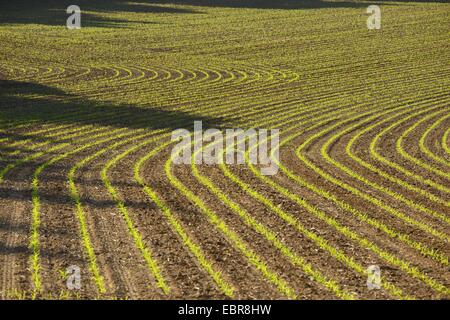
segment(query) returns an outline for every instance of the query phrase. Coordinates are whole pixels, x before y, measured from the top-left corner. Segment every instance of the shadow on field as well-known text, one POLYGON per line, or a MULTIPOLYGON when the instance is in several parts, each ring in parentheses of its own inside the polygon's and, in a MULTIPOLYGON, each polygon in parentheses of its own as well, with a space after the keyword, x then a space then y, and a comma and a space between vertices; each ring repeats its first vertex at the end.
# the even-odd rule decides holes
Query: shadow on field
MULTIPOLYGON (((119 105, 111 105, 68 94, 58 89, 35 83, 6 80, 0 80, 0 119, 4 122, 0 131, 0 140, 9 139, 8 143, 0 143, 0 171, 9 163, 12 163, 38 151, 29 149, 30 143, 20 145, 21 141, 32 139, 37 145, 41 142, 55 142, 49 145, 54 145, 72 141, 61 136, 46 137, 48 134, 60 134, 62 130, 69 131, 65 135, 80 134, 79 138, 87 141, 72 144, 78 146, 94 141, 117 137, 92 148, 104 147, 121 140, 117 135, 124 133, 132 133, 121 139, 132 139, 139 133, 134 133, 129 129, 149 129, 138 134, 150 133, 154 130, 162 129, 169 133, 179 128, 186 128, 192 132, 194 121, 202 120, 205 129, 209 127, 219 128, 223 126, 224 121, 231 118, 219 117, 215 118, 198 116, 184 112, 151 107, 142 107, 119 105), (14 130, 8 130, 8 124, 27 123, 35 120, 39 125, 30 127, 33 131, 42 129, 44 124, 51 124, 57 128, 60 124, 65 127, 45 133, 30 135, 30 130, 26 127, 14 130), (84 133, 78 131, 82 125, 93 125, 84 131, 99 129, 94 133, 84 133), (17 150, 22 151, 16 156, 12 155, 5 158, 1 158, 7 152, 17 150), (16 147, 8 148, 9 143, 19 143, 16 147), (94 134, 100 134, 103 136, 95 138, 94 134)), ((67 180, 67 173, 73 164, 62 161, 52 165, 52 170, 47 170, 42 174, 45 181, 49 183, 58 183, 65 184, 67 180)), ((16 190, 0 183, 0 201, 3 205, 9 201, 29 201, 31 194, 31 190, 25 189, 16 190)), ((17 170, 22 170, 24 166, 33 170, 43 162, 41 158, 29 160, 3 177, 3 183, 25 183, 30 178, 29 174, 23 175, 17 174, 17 170)), ((64 204, 72 203, 72 199, 65 193, 57 192, 41 188, 40 196, 43 203, 64 204)), ((115 202, 111 200, 99 201, 88 196, 82 201, 94 207, 111 209, 115 208, 115 202)), ((94 180, 77 179, 77 184, 98 186, 104 183, 99 180, 94 180)), ((150 204, 141 202, 126 202, 127 206, 135 208, 148 208, 150 204)), ((55 156, 63 151, 55 149, 49 154, 55 156)), ((127 182, 116 182, 118 186, 128 187, 127 182)), ((88 148, 79 155, 86 156, 86 152, 91 153, 92 149, 88 148)), ((5 228, 0 221, 0 229, 5 228)), ((0 243, 0 254, 3 249, 0 243)), ((128 146, 133 143, 129 141, 128 146)))
POLYGON ((134 0, 33 0, 20 0, 10 1, 2 0, 0 3, 0 24, 31 24, 48 25, 66 27, 66 21, 69 16, 66 12, 67 7, 74 4, 78 5, 82 12, 82 27, 119 27, 124 24, 136 22, 141 23, 151 23, 146 20, 138 21, 134 21, 111 18, 105 18, 94 13, 150 13, 170 13, 177 14, 190 13, 192 14, 201 12, 189 9, 169 7, 151 3, 151 1, 134 0))
POLYGON ((374 2, 363 2, 347 0, 75 0, 23 0, 7 1, 0 1, 0 24, 29 24, 48 25, 65 27, 68 16, 65 9, 74 3, 82 9, 82 27, 119 27, 132 23, 153 23, 144 18, 136 21, 114 18, 105 18, 110 13, 144 13, 191 14, 204 13, 192 8, 199 7, 240 8, 271 9, 309 9, 332 8, 365 8, 371 4, 391 4, 395 2, 444 3, 449 0, 439 0, 435 1, 425 0, 378 0, 374 2), (103 16, 98 15, 101 12, 103 16))
POLYGON ((109 126, 117 128, 134 129, 149 129, 153 130, 162 129, 174 130, 178 128, 186 127, 192 129, 194 121, 202 121, 205 127, 220 128, 225 118, 218 117, 214 118, 203 117, 176 110, 167 110, 150 106, 142 107, 123 105, 103 104, 97 101, 91 101, 83 97, 68 94, 58 89, 35 83, 6 80, 0 80, 0 116, 10 122, 33 121, 40 123, 87 125, 109 126))

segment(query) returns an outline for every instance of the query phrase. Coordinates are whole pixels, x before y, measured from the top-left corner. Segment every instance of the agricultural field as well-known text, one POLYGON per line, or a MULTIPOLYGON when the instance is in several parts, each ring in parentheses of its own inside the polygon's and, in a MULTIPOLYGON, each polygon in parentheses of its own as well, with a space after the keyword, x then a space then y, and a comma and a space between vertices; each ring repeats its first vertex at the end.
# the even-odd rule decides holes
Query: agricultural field
MULTIPOLYGON (((174 1, 130 0, 21 0, 0 2, 0 299, 450 299, 450 4, 445 1, 345 1, 183 0, 174 1), (241 154, 243 163, 198 163, 195 158, 214 144, 213 139, 199 146, 186 145, 184 151, 194 149, 186 164, 175 163, 173 132, 180 129, 194 130, 194 122, 202 121, 203 129, 279 129, 279 144, 272 146, 273 139, 260 139, 241 154), (250 152, 270 144, 271 162, 278 168, 276 174, 263 175, 265 164, 250 162, 250 152), (74 3, 81 8, 81 29, 68 30, 66 8, 74 3), (381 29, 368 30, 368 5, 381 7, 381 29), (369 287, 371 266, 379 269, 377 287, 369 287), (75 270, 79 271, 79 287, 67 287, 75 270)), ((223 155, 230 149, 226 146, 218 151, 223 155)))

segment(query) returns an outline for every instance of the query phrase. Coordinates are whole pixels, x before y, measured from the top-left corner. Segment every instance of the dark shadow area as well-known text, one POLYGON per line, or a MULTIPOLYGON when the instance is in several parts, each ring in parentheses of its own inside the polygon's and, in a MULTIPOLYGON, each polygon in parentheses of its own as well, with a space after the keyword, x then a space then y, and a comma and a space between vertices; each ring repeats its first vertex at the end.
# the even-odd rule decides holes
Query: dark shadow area
MULTIPOLYGON (((136 129, 149 129, 153 130, 162 129, 174 130, 185 127, 192 130, 194 121, 202 121, 205 128, 209 127, 220 128, 225 120, 229 122, 230 118, 217 117, 213 118, 193 115, 185 112, 173 110, 167 110, 150 106, 135 107, 137 106, 107 104, 68 94, 58 89, 39 84, 27 82, 21 82, 10 80, 0 80, 0 116, 9 122, 14 123, 25 121, 37 121, 37 123, 89 125, 107 126, 119 128, 136 129)), ((24 132, 22 137, 16 133, 9 133, 6 129, 2 137, 10 137, 14 140, 30 138, 24 132)), ((34 136, 35 140, 40 138, 34 136)))
MULTIPOLYGON (((73 203, 73 199, 66 192, 63 194, 50 193, 40 190, 40 197, 42 205, 49 204, 67 205, 73 203)), ((13 199, 21 201, 26 200, 28 201, 31 197, 31 191, 26 190, 14 191, 0 187, 0 202, 3 199, 13 199)), ((116 203, 113 199, 109 200, 99 201, 86 196, 81 198, 84 205, 88 205, 97 208, 107 209, 112 211, 116 209, 116 203)), ((147 202, 136 202, 126 201, 125 204, 128 208, 139 209, 155 209, 157 205, 153 204, 151 205, 147 202)), ((6 224, 0 222, 0 229, 8 230, 18 232, 30 231, 28 229, 24 230, 19 226, 6 226, 6 224)), ((77 185, 84 185, 82 179, 77 179, 77 185)), ((54 181, 56 179, 45 177, 45 181, 54 181)), ((95 186, 103 186, 103 182, 101 181, 95 186)), ((114 183, 117 187, 121 184, 114 183)), ((67 180, 61 181, 64 184, 67 180)), ((51 169, 56 170, 53 166, 51 169)), ((30 166, 33 164, 28 164, 26 165, 30 166)), ((7 180, 14 180, 12 178, 7 180)))
POLYGON ((365 8, 371 4, 381 5, 392 4, 396 2, 427 3, 447 3, 447 0, 380 0, 373 2, 363 2, 347 0, 271 0, 76 0, 24 0, 8 1, 0 1, 0 24, 34 24, 58 26, 65 27, 68 16, 66 10, 68 6, 75 4, 81 8, 82 14, 82 27, 121 27, 126 24, 135 23, 152 23, 146 20, 140 21, 123 20, 114 18, 106 18, 86 12, 110 13, 129 12, 150 14, 155 13, 189 14, 202 13, 201 9, 191 9, 195 7, 240 8, 271 9, 308 9, 331 8, 365 8), (191 6, 191 8, 169 7, 167 5, 191 6))
POLYGON ((12 224, 9 220, 5 219, 1 216, 0 217, 0 231, 4 231, 3 232, 7 230, 17 233, 28 234, 30 229, 29 225, 28 225, 24 223, 19 223, 21 224, 16 223, 12 224))
POLYGON ((124 24, 135 23, 151 23, 147 21, 133 21, 110 18, 107 19, 93 14, 85 13, 89 11, 103 13, 133 12, 140 13, 172 13, 176 14, 189 13, 201 13, 200 11, 178 8, 165 7, 158 4, 154 4, 150 1, 142 0, 131 1, 123 0, 79 0, 75 1, 71 0, 22 0, 10 1, 2 0, 0 3, 0 24, 36 24, 66 27, 66 21, 69 16, 66 12, 67 7, 74 4, 78 5, 82 11, 81 21, 82 27, 120 27, 124 24))
MULTIPOLYGON (((50 250, 42 248, 40 250, 40 256, 50 259, 51 258, 63 258, 69 261, 77 262, 80 266, 85 262, 77 256, 72 254, 70 250, 64 251, 59 250, 59 251, 53 250, 55 249, 50 250)), ((10 246, 6 244, 0 242, 0 256, 15 255, 30 255, 30 248, 26 245, 22 245, 10 246)), ((72 239, 69 238, 68 241, 72 239)))
POLYGON ((29 249, 26 245, 10 246, 6 245, 8 244, 0 243, 0 255, 12 255, 23 254, 27 254, 29 253, 29 249))
MULTIPOLYGON (((0 231, 11 233, 18 235, 21 239, 28 238, 30 231, 30 225, 26 224, 20 224, 14 223, 12 224, 8 221, 0 220, 0 231)), ((25 255, 27 256, 31 253, 28 244, 19 243, 15 245, 10 245, 0 240, 0 256, 15 255, 25 255)), ((69 259, 72 261, 78 261, 79 263, 83 263, 78 256, 74 255, 70 250, 64 251, 66 252, 44 249, 46 248, 41 248, 40 256, 49 258, 62 257, 69 259)), ((52 227, 46 226, 46 230, 41 230, 41 235, 57 235, 69 241, 74 238, 73 233, 62 225, 61 227, 52 227)))

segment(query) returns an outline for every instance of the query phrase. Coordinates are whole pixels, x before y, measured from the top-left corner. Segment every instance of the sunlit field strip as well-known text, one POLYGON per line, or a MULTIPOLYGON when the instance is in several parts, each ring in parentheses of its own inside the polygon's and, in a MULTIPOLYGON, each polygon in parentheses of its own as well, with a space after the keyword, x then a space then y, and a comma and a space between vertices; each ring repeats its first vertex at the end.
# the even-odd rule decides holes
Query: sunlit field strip
POLYGON ((445 111, 444 112, 440 110, 428 115, 417 121, 411 126, 406 129, 399 137, 396 142, 396 149, 399 154, 404 158, 412 162, 416 165, 425 169, 448 180, 450 185, 450 172, 445 172, 433 166, 428 164, 417 158, 411 155, 404 149, 403 142, 419 125, 437 115, 445 113, 450 111, 450 107, 449 110, 445 111))
POLYGON ((449 140, 450 134, 450 128, 446 130, 442 138, 441 143, 443 149, 449 156, 450 154, 450 149, 449 144, 450 138, 449 140))
MULTIPOLYGON (((241 77, 239 80, 224 88, 226 90, 224 93, 223 88, 219 87, 217 95, 207 95, 207 97, 199 96, 204 99, 206 106, 208 105, 213 98, 218 98, 223 99, 224 96, 227 96, 226 92, 233 92, 233 100, 240 101, 244 99, 238 95, 240 95, 258 92, 262 91, 262 87, 267 86, 282 85, 284 82, 278 82, 272 81, 274 78, 273 74, 269 73, 267 76, 267 84, 263 86, 249 86, 251 84, 263 79, 262 74, 256 74, 256 77, 252 78, 245 76, 241 77), (238 87, 239 84, 238 81, 249 87, 250 88, 240 89, 238 87), (243 82, 246 78, 249 81, 243 82)), ((188 91, 187 93, 185 88, 181 88, 184 92, 189 98, 183 101, 175 100, 179 104, 188 103, 192 103, 192 95, 194 95, 194 98, 197 98, 196 93, 188 91)), ((198 88, 193 88, 197 91, 198 91, 198 88)), ((210 91, 208 88, 208 94, 210 91)), ((247 96, 245 99, 249 99, 247 96)), ((201 101, 200 99, 196 101, 201 101)), ((228 103, 230 100, 227 100, 228 103)))
MULTIPOLYGON (((50 79, 56 79, 60 78, 64 75, 66 74, 66 67, 65 67, 53 65, 51 66, 44 66, 50 71, 48 72, 40 73, 36 76, 31 78, 44 82, 49 80, 50 79)), ((27 78, 24 79, 28 80, 27 78)))
MULTIPOLYGON (((57 73, 53 73, 54 67, 47 67, 47 70, 43 72, 39 72, 39 69, 28 65, 24 67, 20 67, 26 75, 19 76, 12 74, 11 76, 14 81, 23 82, 29 81, 31 80, 35 82, 47 82, 52 79, 60 79, 62 75, 66 74, 64 68, 60 67, 61 72, 57 73), (36 71, 35 74, 29 73, 30 69, 36 71), (48 70, 51 70, 50 73, 48 70)), ((8 65, 14 63, 11 61, 7 61, 8 65)), ((2 66, 5 66, 5 62, 2 62, 2 66)), ((7 74, 10 75, 9 71, 7 74)))
MULTIPOLYGON (((110 83, 125 82, 131 77, 131 74, 127 72, 123 67, 119 66, 110 66, 106 67, 113 71, 113 76, 105 78, 101 78, 96 81, 98 86, 110 83)), ((59 82, 63 82, 65 80, 73 80, 77 78, 75 75, 69 78, 65 77, 58 76, 56 77, 48 77, 44 79, 43 83, 48 84, 55 84, 59 82)), ((86 75, 92 73, 94 67, 89 66, 85 67, 80 67, 88 70, 81 74, 86 75)), ((29 80, 34 80, 33 78, 29 80)))
MULTIPOLYGON (((254 87, 250 86, 250 84, 257 82, 262 79, 262 75, 257 75, 254 79, 247 76, 242 77, 228 86, 219 89, 217 94, 205 97, 201 95, 197 95, 198 88, 194 88, 195 92, 187 91, 184 87, 179 88, 190 98, 183 100, 174 100, 169 102, 172 104, 183 104, 187 103, 191 104, 195 102, 199 103, 200 102, 204 103, 206 107, 211 104, 212 98, 223 98, 227 92, 232 92, 237 97, 233 97, 233 100, 237 101, 241 98, 236 95, 241 94, 259 93, 262 89, 258 86, 254 87), (241 83, 250 87, 247 89, 239 90, 241 83), (191 99, 194 98, 194 101, 191 99)), ((267 86, 271 86, 280 85, 280 83, 272 81, 267 84, 267 86)), ((209 93, 210 88, 206 89, 209 93)), ((268 75, 269 78, 274 76, 268 75)), ((166 103, 164 99, 162 103, 166 103)), ((204 84, 209 85, 209 82, 204 84)), ((228 103, 232 101, 227 100, 228 103)), ((201 108, 201 106, 198 107, 201 108)))
MULTIPOLYGON (((424 247, 421 245, 413 242, 407 241, 411 243, 409 244, 414 244, 413 247, 417 248, 415 249, 420 249, 421 252, 428 255, 434 256, 439 259, 440 262, 446 263, 447 259, 443 258, 442 256, 440 257, 438 252, 436 252, 433 250, 426 249, 426 247, 424 247)), ((406 237, 402 239, 405 240, 409 239, 406 237)), ((386 229, 385 229, 386 231, 388 230, 386 229)), ((397 235, 394 236, 397 237, 397 235)), ((380 224, 379 226, 381 226, 380 224)))
POLYGON ((223 220, 218 217, 215 213, 208 208, 202 200, 198 197, 179 180, 172 174, 171 165, 171 158, 165 163, 165 172, 171 184, 175 187, 188 199, 192 202, 205 213, 212 225, 219 229, 225 236, 225 238, 233 244, 235 248, 242 252, 243 254, 248 260, 267 280, 275 285, 281 293, 282 293, 288 298, 293 299, 297 298, 295 292, 286 281, 279 277, 274 271, 270 270, 264 261, 253 250, 249 248, 247 244, 241 240, 239 236, 227 226, 223 220))
MULTIPOLYGON (((133 74, 130 70, 125 67, 121 67, 113 66, 116 70, 114 77, 105 79, 102 81, 97 81, 96 85, 95 92, 92 92, 92 88, 83 90, 76 90, 77 95, 85 93, 89 93, 91 90, 90 96, 94 97, 99 95, 98 90, 99 87, 106 86, 106 88, 110 87, 110 83, 119 86, 131 82, 133 74), (121 77, 120 76, 122 71, 126 75, 121 77)), ((46 84, 51 84, 56 81, 47 81, 46 84)), ((60 99, 66 99, 71 97, 63 97, 60 99)), ((73 97, 74 99, 78 97, 73 97)))
MULTIPOLYGON (((385 211, 409 224, 413 225, 434 236, 440 239, 449 241, 450 237, 444 233, 440 232, 429 226, 408 216, 382 201, 365 193, 345 182, 336 178, 323 170, 313 163, 305 156, 301 153, 306 149, 316 140, 322 136, 341 126, 358 119, 371 114, 370 112, 362 115, 358 115, 352 118, 341 121, 333 125, 310 137, 302 144, 297 148, 296 153, 300 160, 325 179, 359 197, 381 208, 385 211)), ((321 153, 322 157, 327 158, 324 147, 321 147, 321 153)), ((370 119, 375 119, 378 117, 378 113, 377 113, 370 119)), ((433 108, 438 108, 439 106, 435 107, 433 108)))
MULTIPOLYGON (((227 296, 233 298, 235 290, 233 286, 225 279, 220 271, 206 256, 201 247, 187 232, 182 224, 176 217, 164 201, 158 197, 154 190, 149 187, 141 176, 140 174, 142 165, 164 148, 171 144, 170 141, 160 145, 151 152, 137 161, 134 168, 134 178, 141 186, 147 195, 157 206, 164 216, 171 227, 180 238, 182 243, 193 255, 197 260, 199 264, 210 276, 217 285, 220 291, 224 293, 227 296)), ((112 165, 150 142, 148 140, 143 144, 137 145, 136 147, 128 150, 111 161, 101 174, 107 179, 107 172, 112 165)), ((115 199, 120 205, 121 210, 127 212, 127 210, 114 188, 110 190, 108 189, 115 199)))
MULTIPOLYGON (((65 66, 53 64, 54 65, 45 66, 43 67, 52 71, 50 72, 39 72, 39 73, 35 75, 31 74, 32 75, 25 74, 24 76, 16 78, 15 80, 18 81, 31 81, 29 80, 43 82, 47 83, 53 80, 59 80, 64 79, 70 69, 65 66)), ((7 62, 11 64, 11 61, 7 62)), ((28 65, 27 68, 31 68, 28 65)))
MULTIPOLYGON (((339 130, 326 141, 321 148, 321 154, 325 160, 333 166, 341 170, 353 178, 358 180, 365 184, 390 196, 399 201, 403 202, 413 209, 418 210, 437 218, 450 225, 450 218, 445 215, 430 209, 406 197, 399 193, 395 192, 384 186, 374 182, 355 172, 350 168, 344 165, 331 157, 329 153, 331 146, 343 136, 356 130, 366 124, 371 123, 382 117, 387 115, 392 111, 388 110, 389 111, 378 113, 371 117, 364 119, 345 128, 339 130)), ((439 108, 445 100, 440 100, 434 103, 439 108)))
POLYGON ((441 125, 441 123, 450 118, 450 114, 444 116, 437 119, 432 125, 428 127, 424 133, 421 136, 419 140, 419 147, 422 152, 427 156, 433 160, 443 165, 450 167, 450 161, 447 159, 441 157, 432 152, 427 145, 427 139, 431 132, 441 125))
POLYGON ((76 81, 80 78, 82 78, 89 75, 93 72, 93 68, 82 66, 84 67, 78 67, 78 69, 70 70, 77 72, 74 74, 67 74, 62 78, 50 79, 45 83, 48 84, 58 83, 66 80, 72 81, 76 81), (84 71, 82 70, 85 69, 84 71))
POLYGON ((146 75, 144 71, 137 69, 131 69, 128 67, 122 66, 121 68, 126 72, 127 76, 125 77, 121 77, 118 81, 110 82, 103 88, 96 85, 94 90, 84 89, 84 92, 80 92, 79 88, 75 91, 77 95, 84 93, 83 98, 90 98, 90 99, 107 95, 111 95, 112 92, 114 92, 114 96, 122 92, 126 92, 128 88, 127 87, 139 84, 145 79, 145 81, 152 81, 159 75, 156 73, 149 78, 145 78, 146 75), (137 73, 137 75, 134 74, 133 71, 137 73))
MULTIPOLYGON (((291 215, 285 212, 263 196, 254 190, 250 188, 250 186, 239 179, 228 170, 225 165, 221 165, 222 169, 227 177, 240 186, 243 190, 247 192, 253 197, 264 204, 270 209, 276 213, 289 224, 295 227, 299 231, 315 242, 323 249, 324 249, 340 261, 346 264, 360 273, 365 275, 366 271, 362 266, 357 264, 353 259, 346 256, 338 250, 327 244, 326 240, 312 232, 308 231, 300 222, 291 215)), ((390 293, 401 298, 408 298, 402 294, 400 289, 396 288, 390 284, 385 284, 386 288, 390 289, 390 293)), ((221 198, 226 196, 213 186, 211 181, 207 181, 201 178, 202 182, 207 183, 210 187, 214 189, 213 193, 220 193, 219 200, 226 201, 221 198)), ((328 119, 323 122, 325 124, 336 118, 328 115, 328 119)), ((238 205, 233 205, 230 207, 235 207, 238 205)), ((316 117, 314 121, 318 120, 316 117)), ((293 121, 289 121, 285 123, 292 122, 293 121)), ((304 120, 300 123, 306 122, 304 120)), ((285 126, 283 122, 282 126, 285 126)))
MULTIPOLYGON (((339 199, 334 195, 327 191, 312 185, 305 185, 303 182, 301 185, 308 188, 320 196, 332 201, 338 206, 343 209, 350 212, 361 220, 385 233, 393 239, 397 239, 417 250, 425 256, 429 256, 444 264, 448 264, 448 258, 438 251, 434 249, 430 249, 421 243, 411 240, 408 235, 405 234, 392 229, 380 221, 369 217, 364 213, 354 208, 349 204, 339 199)), ((280 147, 287 143, 291 140, 295 138, 295 136, 291 136, 283 140, 280 147)), ((297 132, 299 136, 304 132, 297 132)), ((308 128, 305 130, 309 130, 312 128, 308 128)))
MULTIPOLYGON (((396 118, 403 114, 402 112, 383 119, 371 125, 366 127, 355 135, 350 139, 346 146, 346 153, 356 162, 367 169, 377 173, 380 176, 406 189, 417 193, 422 196, 427 197, 430 201, 438 203, 444 205, 448 207, 450 206, 450 202, 435 195, 431 193, 404 180, 398 178, 388 173, 387 172, 357 156, 352 150, 354 146, 358 144, 358 140, 362 138, 364 134, 369 133, 367 132, 372 131, 383 124, 396 118)), ((407 112, 403 113, 407 115, 407 112)))
MULTIPOLYGON (((133 69, 135 72, 139 71, 140 75, 134 78, 130 81, 118 84, 119 83, 114 83, 115 90, 114 91, 116 97, 119 93, 124 93, 127 95, 138 92, 141 89, 146 89, 142 85, 146 84, 150 81, 153 83, 158 83, 162 81, 166 84, 172 82, 184 81, 191 82, 199 82, 207 80, 210 73, 206 73, 208 76, 203 79, 197 80, 198 76, 198 73, 204 73, 203 71, 193 70, 165 69, 161 66, 154 66, 150 69, 147 67, 132 67, 136 69, 128 67, 128 73, 132 74, 133 69), (151 77, 146 79, 146 74, 142 70, 153 73, 155 74, 151 77), (165 76, 162 76, 158 69, 164 70, 165 76), (191 73, 191 77, 186 76, 191 73), (178 73, 178 76, 173 76, 178 73)), ((111 87, 101 91, 97 91, 90 95, 92 97, 98 96, 98 97, 110 94, 111 90, 111 87)), ((157 90, 162 94, 165 91, 170 92, 168 88, 163 86, 157 90)))
POLYGON ((377 147, 379 140, 389 133, 388 132, 414 117, 414 114, 400 119, 384 129, 379 132, 372 140, 369 148, 371 156, 376 160, 415 180, 432 187, 442 192, 450 193, 450 188, 449 188, 430 179, 424 177, 411 171, 381 155, 378 151, 378 147, 377 147))
MULTIPOLYGON (((372 251, 391 264, 395 265, 411 275, 423 281, 434 289, 445 294, 449 295, 449 289, 423 274, 415 267, 411 267, 409 263, 397 258, 388 252, 375 245, 366 239, 362 238, 355 232, 342 225, 322 211, 312 206, 305 200, 291 193, 286 189, 276 183, 272 180, 266 177, 261 175, 255 167, 249 164, 249 166, 255 174, 257 176, 262 180, 287 197, 296 202, 311 213, 331 226, 344 235, 355 241, 360 245, 372 251)), ((319 195, 324 192, 322 190, 315 187, 313 187, 299 176, 290 171, 280 163, 279 166, 286 175, 301 186, 305 186, 312 190, 316 190, 319 195)), ((308 164, 308 160, 303 158, 303 156, 297 150, 297 154, 304 163, 308 164)), ((280 147, 286 143, 284 140, 280 147)), ((306 141, 305 144, 309 142, 310 141, 306 141)), ((361 216, 356 217, 361 218, 361 216)))
MULTIPOLYGON (((229 207, 233 211, 239 215, 245 224, 254 229, 263 236, 274 246, 295 266, 299 267, 308 275, 314 278, 315 281, 324 286, 338 297, 344 299, 354 299, 353 295, 342 290, 339 285, 335 280, 329 279, 302 258, 294 253, 278 239, 276 235, 266 227, 253 218, 248 212, 231 199, 223 192, 209 179, 200 173, 195 163, 195 159, 199 152, 203 152, 203 148, 200 148, 197 152, 192 155, 191 167, 194 175, 200 183, 207 187, 215 196, 229 207)), ((287 117, 283 117, 280 119, 291 119, 281 124, 282 125, 292 122, 298 121, 298 119, 289 115, 287 117)), ((257 121, 249 124, 251 125, 255 125, 259 127, 268 125, 271 121, 261 122, 257 121)), ((212 142, 208 147, 210 147, 216 143, 212 142)), ((269 120, 272 118, 266 118, 263 120, 269 120)), ((221 167, 226 167, 223 163, 221 167)), ((244 188, 244 192, 249 190, 244 188)))
MULTIPOLYGON (((147 67, 137 67, 143 70, 140 69, 141 74, 132 81, 121 84, 114 84, 114 95, 116 96, 124 91, 126 94, 135 93, 142 89, 146 88, 140 85, 149 83, 156 84, 160 82, 166 83, 171 80, 174 70, 165 71, 166 75, 164 76, 159 72, 157 67, 153 67, 150 69, 147 67), (152 77, 146 78, 146 74, 141 70, 151 73, 155 74, 152 77)), ((93 92, 92 96, 103 96, 111 93, 111 87, 103 92, 93 92)), ((195 76, 190 79, 191 81, 196 79, 197 73, 190 71, 186 71, 186 72, 195 74, 193 75, 195 76)), ((157 90, 163 90, 157 92, 162 92, 166 91, 169 92, 169 88, 165 87, 157 90)), ((185 73, 176 72, 181 76, 184 77, 185 73)))

